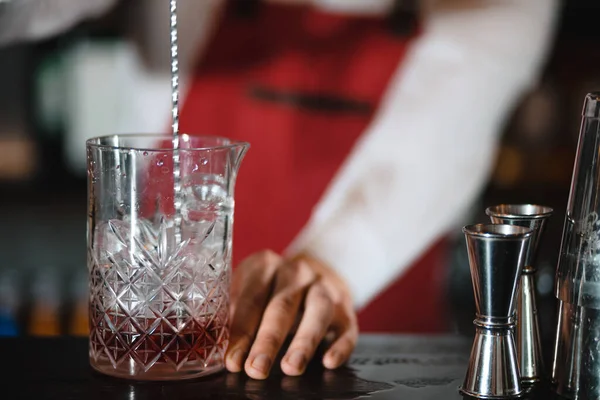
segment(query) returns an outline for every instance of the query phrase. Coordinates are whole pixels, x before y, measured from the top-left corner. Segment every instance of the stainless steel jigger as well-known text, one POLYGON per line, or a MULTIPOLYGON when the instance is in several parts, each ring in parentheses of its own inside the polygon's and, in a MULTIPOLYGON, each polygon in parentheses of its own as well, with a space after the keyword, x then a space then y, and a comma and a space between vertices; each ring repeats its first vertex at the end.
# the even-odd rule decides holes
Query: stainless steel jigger
POLYGON ((463 227, 465 235, 476 305, 476 318, 474 322, 476 333, 465 380, 460 390, 465 395, 486 399, 495 399, 517 397, 523 393, 519 371, 514 338, 515 304, 517 288, 533 231, 525 227, 501 224, 477 224, 463 227))
POLYGON ((522 383, 530 385, 540 381, 543 375, 543 359, 535 296, 535 275, 536 271, 534 263, 539 243, 545 227, 547 219, 552 215, 553 209, 545 206, 526 204, 504 204, 490 207, 486 209, 486 213, 494 224, 503 224, 523 226, 533 230, 528 252, 525 258, 517 299, 516 318, 516 336, 517 354, 522 383))

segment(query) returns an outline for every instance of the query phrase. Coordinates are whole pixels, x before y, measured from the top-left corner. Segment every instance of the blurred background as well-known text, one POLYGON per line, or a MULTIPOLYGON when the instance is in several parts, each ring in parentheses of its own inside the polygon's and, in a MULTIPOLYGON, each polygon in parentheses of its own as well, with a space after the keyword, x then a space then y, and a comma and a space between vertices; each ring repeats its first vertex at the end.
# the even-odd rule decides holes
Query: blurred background
MULTIPOLYGON (((122 114, 141 112, 131 101, 130 108, 114 105, 116 97, 125 96, 136 67, 129 54, 127 40, 145 28, 131 17, 130 2, 123 2, 106 15, 84 23, 52 39, 0 48, 0 284, 1 335, 28 334, 35 335, 86 334, 86 195, 84 139, 89 136, 127 129, 122 114), (110 65, 109 74, 102 75, 97 65, 110 65)), ((486 206, 502 202, 526 202, 541 203, 554 207, 555 214, 550 221, 539 255, 538 289, 543 318, 553 319, 554 303, 552 288, 577 139, 581 105, 585 93, 600 88, 599 52, 600 32, 596 27, 600 4, 595 0, 565 1, 560 18, 560 25, 541 83, 523 99, 506 125, 493 176, 477 205, 475 219, 488 220, 483 212, 486 206)), ((456 325, 452 328, 459 331, 471 329, 472 311, 472 290, 462 235, 457 235, 448 262, 448 295, 454 307, 456 325)), ((149 75, 143 78, 155 82, 159 91, 170 84, 164 75, 149 75)), ((163 26, 154 33, 164 40, 168 40, 163 26)))

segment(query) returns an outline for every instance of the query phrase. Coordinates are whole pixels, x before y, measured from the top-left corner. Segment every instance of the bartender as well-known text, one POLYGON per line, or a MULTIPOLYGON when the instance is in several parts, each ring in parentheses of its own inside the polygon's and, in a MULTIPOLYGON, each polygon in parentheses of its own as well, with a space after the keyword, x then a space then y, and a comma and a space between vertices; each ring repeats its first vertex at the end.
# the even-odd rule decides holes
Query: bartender
MULTIPOLYGON (((336 368, 346 361, 355 347, 359 329, 435 332, 443 329, 444 316, 440 246, 431 246, 456 227, 489 178, 502 126, 520 99, 535 84, 550 46, 559 0, 445 0, 420 2, 385 0, 272 0, 268 1, 180 0, 180 16, 197 21, 181 36, 190 48, 182 64, 184 88, 180 125, 181 132, 217 135, 250 142, 252 146, 239 177, 236 190, 235 258, 240 261, 234 271, 232 290, 232 327, 226 365, 233 373, 244 369, 251 378, 266 379, 280 349, 284 351, 281 368, 288 375, 301 375, 324 337, 330 344, 322 361, 326 368, 336 368), (285 337, 293 331, 293 340, 287 349, 282 349, 285 337)), ((68 29, 80 20, 105 13, 116 0, 16 0, 0 6, 0 43, 47 37, 68 29)), ((168 126, 168 108, 147 109, 147 113, 165 113, 155 132, 168 126)), ((147 2, 147 6, 169 10, 164 2, 147 2)))

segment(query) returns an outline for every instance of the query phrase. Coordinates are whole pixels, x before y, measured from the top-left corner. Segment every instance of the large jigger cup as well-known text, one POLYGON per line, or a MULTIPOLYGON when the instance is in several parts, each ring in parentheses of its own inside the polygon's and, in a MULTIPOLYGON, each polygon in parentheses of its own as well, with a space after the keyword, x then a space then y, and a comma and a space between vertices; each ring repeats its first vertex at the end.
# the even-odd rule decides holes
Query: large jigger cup
POLYGON ((463 227, 465 235, 476 305, 476 318, 474 322, 476 333, 465 380, 460 390, 465 395, 486 399, 500 399, 520 396, 523 392, 521 384, 513 333, 516 295, 519 281, 533 231, 525 227, 501 224, 480 224, 463 227))
POLYGON ((490 207, 486 209, 486 213, 494 224, 501 224, 516 225, 531 228, 533 232, 530 242, 529 250, 525 258, 519 290, 517 296, 516 327, 516 335, 517 353, 522 383, 527 384, 533 384, 541 380, 543 373, 543 360, 535 296, 535 275, 536 269, 534 265, 537 254, 537 250, 548 219, 553 213, 553 208, 539 205, 521 204, 510 205, 504 204, 490 207))

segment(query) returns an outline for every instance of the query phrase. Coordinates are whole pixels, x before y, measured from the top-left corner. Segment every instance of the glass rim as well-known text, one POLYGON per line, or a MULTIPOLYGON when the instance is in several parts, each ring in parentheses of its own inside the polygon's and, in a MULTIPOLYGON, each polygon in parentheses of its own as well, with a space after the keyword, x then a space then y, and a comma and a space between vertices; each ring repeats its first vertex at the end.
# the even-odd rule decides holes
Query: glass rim
POLYGON ((231 149, 238 147, 250 147, 249 142, 233 140, 223 136, 213 135, 192 135, 183 133, 178 136, 181 138, 194 138, 199 139, 203 138, 210 139, 218 139, 229 143, 212 146, 177 148, 167 148, 124 146, 96 143, 95 142, 104 139, 118 138, 122 137, 129 138, 152 138, 159 139, 163 138, 172 141, 174 136, 168 134, 148 133, 138 133, 132 134, 123 133, 119 134, 107 135, 91 137, 86 140, 86 147, 111 150, 132 151, 163 152, 188 151, 207 151, 231 149))

